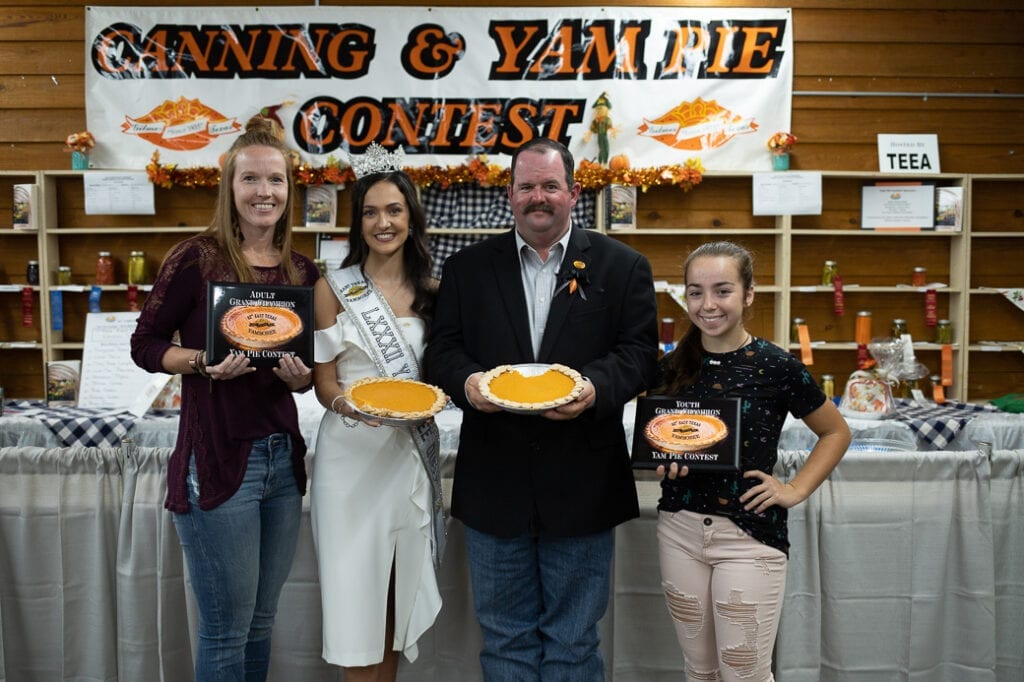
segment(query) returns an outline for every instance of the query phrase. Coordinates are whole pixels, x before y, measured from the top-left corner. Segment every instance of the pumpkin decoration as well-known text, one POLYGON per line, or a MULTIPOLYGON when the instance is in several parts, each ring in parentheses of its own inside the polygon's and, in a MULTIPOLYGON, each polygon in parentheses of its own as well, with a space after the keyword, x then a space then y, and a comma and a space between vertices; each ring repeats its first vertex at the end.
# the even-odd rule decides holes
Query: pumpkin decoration
POLYGON ((630 159, 624 154, 620 154, 614 156, 609 159, 608 167, 612 170, 626 170, 630 168, 630 159))

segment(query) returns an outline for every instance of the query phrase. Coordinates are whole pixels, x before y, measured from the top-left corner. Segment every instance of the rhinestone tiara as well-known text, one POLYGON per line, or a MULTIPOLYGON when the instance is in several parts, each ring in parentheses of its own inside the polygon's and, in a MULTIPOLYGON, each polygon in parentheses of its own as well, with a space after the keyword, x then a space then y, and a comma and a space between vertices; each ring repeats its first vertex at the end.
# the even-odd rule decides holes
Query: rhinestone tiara
POLYGON ((379 143, 373 141, 364 153, 358 156, 350 156, 350 163, 357 179, 376 173, 399 171, 403 169, 405 157, 404 149, 400 146, 390 153, 379 143))

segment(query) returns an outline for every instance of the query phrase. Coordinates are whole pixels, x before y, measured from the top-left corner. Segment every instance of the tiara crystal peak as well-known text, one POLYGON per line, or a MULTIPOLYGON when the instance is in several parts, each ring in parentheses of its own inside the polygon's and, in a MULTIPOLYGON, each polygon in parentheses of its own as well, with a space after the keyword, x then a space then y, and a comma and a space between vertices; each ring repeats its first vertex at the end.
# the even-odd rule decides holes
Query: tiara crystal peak
POLYGON ((404 165, 405 155, 404 149, 400 146, 390 153, 379 143, 374 142, 369 145, 364 153, 358 156, 350 156, 350 163, 357 179, 376 173, 401 171, 404 165))

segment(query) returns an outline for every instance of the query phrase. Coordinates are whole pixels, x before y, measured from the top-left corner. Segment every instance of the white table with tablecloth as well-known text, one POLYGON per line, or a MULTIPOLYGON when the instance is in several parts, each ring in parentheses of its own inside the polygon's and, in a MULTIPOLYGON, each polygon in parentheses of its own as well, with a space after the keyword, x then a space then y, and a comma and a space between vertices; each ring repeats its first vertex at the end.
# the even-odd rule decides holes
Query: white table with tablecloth
MULTIPOLYGON (((1024 448, 995 448, 990 456, 977 448, 955 451, 849 452, 827 482, 808 500, 791 512, 792 553, 783 618, 776 650, 777 680, 1024 680, 1024 463, 1024 448)), ((188 680, 194 624, 180 550, 170 517, 162 508, 168 446, 104 448, 21 446, 0 447, 0 682, 73 679, 188 680)), ((601 628, 609 680, 654 682, 681 679, 682 661, 661 595, 655 534, 658 483, 638 474, 642 516, 617 528, 612 602, 601 628)), ((436 626, 421 641, 421 658, 414 664, 402 663, 400 679, 408 682, 479 680, 479 632, 472 611, 461 524, 453 520, 448 552, 440 575, 444 605, 436 626)), ((298 555, 281 599, 272 660, 272 680, 341 680, 341 674, 320 660, 320 611, 317 578, 307 509, 303 519, 298 555)), ((777 475, 787 477, 804 461, 807 449, 781 450, 777 475)), ((0 419, 5 444, 22 419, 9 414, 0 419)), ((457 439, 457 413, 442 415, 442 431, 457 439)), ((998 422, 990 425, 998 439, 1020 432, 998 422)), ((449 472, 453 442, 445 444, 449 472)), ((994 415, 1013 425, 1015 415, 994 415)))

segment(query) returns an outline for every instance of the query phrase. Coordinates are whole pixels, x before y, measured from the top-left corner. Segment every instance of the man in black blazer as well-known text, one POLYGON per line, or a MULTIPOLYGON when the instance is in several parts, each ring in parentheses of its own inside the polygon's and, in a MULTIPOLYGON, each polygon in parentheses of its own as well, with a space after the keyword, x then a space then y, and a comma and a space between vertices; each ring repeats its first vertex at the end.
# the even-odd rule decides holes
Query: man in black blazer
POLYGON ((481 662, 485 680, 602 680, 604 675, 597 624, 608 606, 614 526, 638 515, 638 503, 622 422, 622 406, 652 383, 657 357, 657 309, 650 266, 644 256, 607 236, 571 226, 570 214, 582 188, 573 180, 573 155, 562 145, 544 137, 525 143, 514 153, 508 195, 517 225, 514 230, 466 248, 446 260, 424 362, 429 380, 443 388, 464 412, 454 479, 452 514, 465 524, 474 603, 484 640, 481 662), (513 414, 488 401, 479 391, 481 373, 501 364, 558 363, 577 369, 585 379, 583 391, 574 402, 534 415, 513 414))

